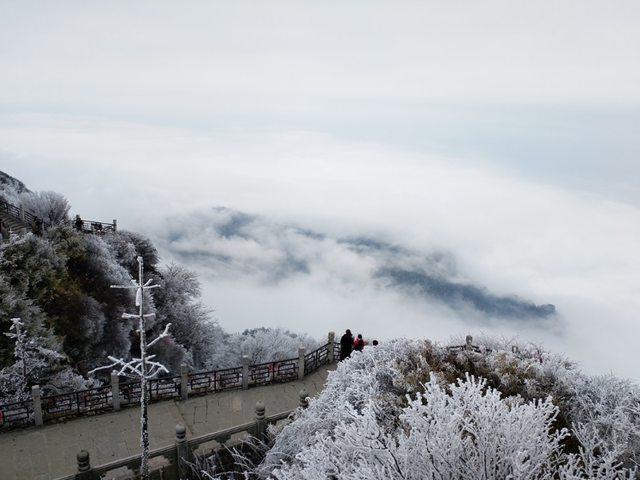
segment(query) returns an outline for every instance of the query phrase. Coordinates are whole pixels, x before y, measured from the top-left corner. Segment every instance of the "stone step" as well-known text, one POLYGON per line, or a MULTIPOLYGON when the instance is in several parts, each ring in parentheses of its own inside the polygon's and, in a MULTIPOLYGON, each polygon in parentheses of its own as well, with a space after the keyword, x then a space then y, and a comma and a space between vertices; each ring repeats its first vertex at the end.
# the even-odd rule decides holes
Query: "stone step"
POLYGON ((0 213, 0 217, 4 222, 6 227, 10 232, 12 234, 19 234, 21 235, 27 232, 31 231, 31 227, 25 222, 23 222, 17 218, 10 215, 4 213, 0 213))

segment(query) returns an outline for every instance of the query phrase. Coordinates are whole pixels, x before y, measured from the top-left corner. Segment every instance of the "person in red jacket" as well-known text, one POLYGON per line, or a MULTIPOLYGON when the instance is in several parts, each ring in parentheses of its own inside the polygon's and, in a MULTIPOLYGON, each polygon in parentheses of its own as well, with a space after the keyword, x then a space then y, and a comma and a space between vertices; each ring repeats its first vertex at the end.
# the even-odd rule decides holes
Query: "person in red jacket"
POLYGON ((353 344, 353 350, 356 351, 362 351, 364 347, 366 344, 363 339, 362 334, 358 334, 357 338, 353 344))

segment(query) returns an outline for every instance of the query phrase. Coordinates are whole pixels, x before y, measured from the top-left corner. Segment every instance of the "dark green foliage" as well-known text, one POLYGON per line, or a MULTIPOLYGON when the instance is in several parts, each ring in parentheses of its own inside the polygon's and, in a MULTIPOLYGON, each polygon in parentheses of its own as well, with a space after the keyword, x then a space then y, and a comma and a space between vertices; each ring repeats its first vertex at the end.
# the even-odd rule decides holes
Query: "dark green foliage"
POLYGON ((20 241, 14 242, 3 246, 0 262, 0 272, 14 292, 38 303, 43 304, 51 301, 53 291, 59 286, 66 274, 66 258, 58 254, 50 241, 33 235, 29 235, 20 241))
POLYGON ((171 266, 163 270, 159 269, 157 252, 150 240, 138 234, 124 231, 102 236, 85 235, 68 226, 62 225, 48 229, 44 237, 30 235, 0 246, 0 369, 14 363, 14 343, 5 334, 11 325, 10 318, 39 319, 48 336, 55 340, 56 347, 74 369, 82 374, 104 363, 107 354, 128 359, 137 354, 138 338, 136 322, 122 319, 122 313, 137 313, 132 289, 112 289, 110 285, 128 285, 137 274, 137 256, 143 256, 147 279, 154 277, 161 288, 155 290, 159 308, 154 305, 155 295, 144 299, 150 310, 157 313, 156 321, 150 321, 148 334, 152 339, 169 322, 177 334, 160 342, 152 352, 174 372, 179 371, 179 364, 187 359, 192 366, 201 366, 210 352, 218 328, 210 317, 211 311, 199 302, 200 288, 196 275, 181 267, 171 266))

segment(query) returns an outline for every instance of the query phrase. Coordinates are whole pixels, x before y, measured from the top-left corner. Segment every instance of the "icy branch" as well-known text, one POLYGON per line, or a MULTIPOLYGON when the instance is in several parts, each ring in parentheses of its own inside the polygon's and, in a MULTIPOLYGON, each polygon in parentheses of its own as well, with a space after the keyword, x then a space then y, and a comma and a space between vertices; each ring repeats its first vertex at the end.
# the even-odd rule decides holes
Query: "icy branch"
MULTIPOLYGON (((88 372, 90 374, 103 370, 112 369, 119 376, 126 376, 132 378, 141 378, 143 375, 141 367, 142 363, 141 358, 134 358, 129 361, 127 361, 110 356, 107 357, 112 363, 108 365, 96 368, 88 372), (117 372, 114 367, 121 367, 117 372)), ((156 355, 149 355, 144 363, 150 368, 144 378, 149 379, 153 378, 161 372, 169 373, 162 363, 151 361, 156 355)))
POLYGON ((150 343, 149 342, 148 347, 150 347, 154 345, 155 343, 161 339, 166 337, 169 336, 169 329, 171 325, 171 323, 170 323, 168 324, 167 324, 162 334, 161 334, 155 339, 150 343))

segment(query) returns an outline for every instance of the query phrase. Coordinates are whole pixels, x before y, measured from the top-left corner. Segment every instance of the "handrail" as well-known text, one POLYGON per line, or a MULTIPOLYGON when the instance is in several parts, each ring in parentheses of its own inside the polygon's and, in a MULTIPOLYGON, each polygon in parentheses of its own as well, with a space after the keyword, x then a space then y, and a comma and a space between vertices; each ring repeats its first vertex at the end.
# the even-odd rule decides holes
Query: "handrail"
POLYGON ((20 208, 13 205, 5 201, 0 199, 0 211, 1 211, 7 214, 20 220, 22 220, 20 216, 20 208))
MULTIPOLYGON (((222 445, 228 441, 233 435, 244 432, 251 434, 255 434, 256 426, 256 420, 214 432, 209 433, 185 440, 189 452, 195 451, 202 444, 215 441, 222 445)), ((96 467, 91 467, 92 478, 101 478, 109 472, 123 467, 132 470, 139 468, 141 461, 140 453, 103 464, 96 467)), ((170 463, 175 463, 176 453, 176 446, 174 444, 153 449, 149 453, 149 458, 166 457, 170 463)), ((296 409, 293 409, 268 416, 264 419, 267 424, 274 424, 285 419, 289 418, 296 409)), ((56 480, 76 480, 78 473, 57 478, 56 480)))
POLYGON ((84 233, 88 233, 96 235, 102 235, 115 232, 116 230, 116 223, 110 223, 91 220, 85 220, 81 219, 79 220, 76 218, 72 223, 75 229, 84 233))
MULTIPOLYGON (((0 199, 0 210, 6 214, 24 223, 29 224, 34 224, 39 219, 36 215, 17 206, 11 204, 5 201, 0 199)), ((49 224, 40 219, 44 228, 50 228, 49 224)))
MULTIPOLYGON (((39 219, 42 222, 41 227, 47 229, 52 228, 50 224, 45 222, 33 213, 0 199, 0 211, 28 225, 32 225, 36 227, 39 219)), ((101 235, 115 232, 117 228, 117 224, 115 219, 113 223, 90 220, 81 220, 77 222, 77 216, 76 221, 72 223, 78 231, 85 233, 90 233, 96 235, 101 235)))
MULTIPOLYGON (((140 381, 117 383, 115 392, 112 385, 103 385, 95 388, 42 397, 40 401, 40 410, 42 414, 42 422, 56 421, 80 416, 97 414, 121 407, 139 404, 140 398, 140 381), (114 404, 114 394, 117 398, 117 408, 114 404)), ((227 390, 243 388, 244 367, 233 368, 191 373, 185 372, 187 380, 187 391, 185 395, 181 390, 181 376, 174 376, 151 379, 149 383, 150 402, 181 397, 186 399, 189 394, 206 394, 227 390)), ((247 366, 247 386, 254 386, 291 381, 299 378, 298 358, 273 361, 247 366)), ((5 404, 0 404, 0 431, 29 426, 38 425, 33 398, 24 401, 5 404)), ((304 356, 304 377, 327 363, 329 350, 331 343, 327 343, 314 351, 304 356)))

